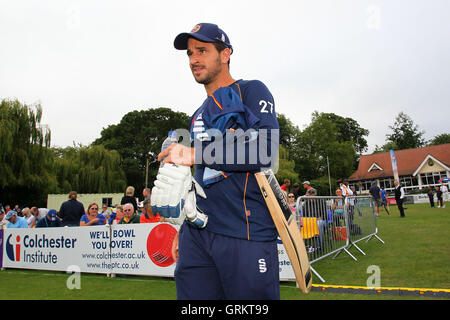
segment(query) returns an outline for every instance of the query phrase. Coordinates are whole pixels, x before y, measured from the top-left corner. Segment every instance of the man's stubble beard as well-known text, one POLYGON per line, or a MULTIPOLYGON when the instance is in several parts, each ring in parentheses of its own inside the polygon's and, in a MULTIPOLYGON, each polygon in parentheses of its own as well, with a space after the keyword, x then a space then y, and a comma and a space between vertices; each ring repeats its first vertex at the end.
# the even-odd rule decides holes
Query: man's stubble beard
POLYGON ((204 78, 197 79, 194 74, 194 77, 197 83, 205 85, 207 85, 214 81, 216 79, 217 75, 221 73, 222 69, 222 66, 220 62, 220 58, 219 57, 216 61, 216 65, 215 65, 213 70, 207 72, 204 78))

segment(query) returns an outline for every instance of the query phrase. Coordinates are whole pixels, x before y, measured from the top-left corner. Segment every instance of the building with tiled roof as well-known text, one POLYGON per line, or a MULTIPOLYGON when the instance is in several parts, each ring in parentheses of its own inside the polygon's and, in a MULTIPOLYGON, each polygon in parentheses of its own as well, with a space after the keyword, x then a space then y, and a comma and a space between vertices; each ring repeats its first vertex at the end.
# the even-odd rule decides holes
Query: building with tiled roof
MULTIPOLYGON (((444 144, 404 150, 396 150, 395 154, 397 162, 398 174, 402 185, 409 189, 421 189, 428 186, 436 186, 440 185, 439 179, 446 177, 450 177, 450 143, 444 144)), ((383 152, 367 155, 361 155, 358 168, 349 178, 349 183, 356 186, 357 190, 363 191, 368 190, 374 181, 381 187, 383 187, 387 190, 393 190, 394 187, 393 182, 394 180, 390 154, 389 152, 383 152)))

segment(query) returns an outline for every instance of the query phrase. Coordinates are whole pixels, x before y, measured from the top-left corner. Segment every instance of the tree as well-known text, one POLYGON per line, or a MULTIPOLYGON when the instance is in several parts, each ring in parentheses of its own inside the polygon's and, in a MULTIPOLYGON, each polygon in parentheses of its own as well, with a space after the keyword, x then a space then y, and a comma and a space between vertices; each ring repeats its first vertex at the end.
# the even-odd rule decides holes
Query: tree
POLYGON ((288 150, 284 147, 280 145, 279 150, 278 169, 276 173, 276 177, 278 181, 282 183, 285 179, 289 179, 291 182, 293 184, 299 181, 298 175, 297 174, 294 170, 295 164, 295 162, 291 160, 288 160, 288 150))
POLYGON ((403 112, 400 112, 395 119, 393 126, 388 126, 392 130, 392 134, 386 134, 387 142, 394 142, 398 150, 422 147, 425 143, 424 138, 423 140, 424 131, 419 131, 418 125, 415 125, 412 119, 408 115, 403 112))
POLYGON ((315 115, 316 119, 324 118, 330 120, 337 126, 338 132, 338 141, 341 142, 348 141, 352 141, 354 145, 356 152, 360 154, 365 151, 367 151, 368 145, 367 140, 364 138, 369 135, 369 130, 361 127, 356 120, 348 117, 345 118, 341 116, 337 115, 333 113, 322 113, 318 114, 316 110, 315 115))
POLYGON ((391 150, 397 150, 399 149, 396 143, 394 142, 388 142, 381 146, 375 145, 375 148, 373 153, 388 152, 391 150))
POLYGON ((428 145, 436 145, 450 143, 450 134, 444 133, 436 136, 428 142, 428 145))
POLYGON ((42 108, 40 104, 30 105, 23 104, 17 100, 5 100, 0 101, 0 193, 2 197, 1 201, 17 204, 26 204, 30 203, 43 204, 43 197, 50 191, 56 188, 57 182, 52 170, 53 157, 48 148, 51 141, 51 132, 46 126, 41 124, 42 112, 42 108))
POLYGON ((279 126, 280 132, 280 144, 289 150, 291 150, 294 146, 297 135, 301 132, 299 128, 293 124, 291 120, 287 118, 284 114, 281 114, 277 113, 277 118, 279 126))
POLYGON ((133 111, 126 114, 117 125, 111 125, 101 131, 101 137, 94 141, 92 145, 103 145, 106 149, 118 151, 121 157, 121 166, 125 172, 127 184, 134 186, 137 190, 141 190, 145 184, 145 172, 147 160, 149 161, 149 181, 155 178, 159 165, 157 161, 157 156, 161 150, 161 146, 169 131, 181 128, 188 129, 189 116, 182 112, 175 112, 168 108, 157 108, 139 111, 133 111))
POLYGON ((353 140, 343 140, 338 125, 332 120, 316 112, 312 113, 312 122, 298 136, 294 144, 294 150, 293 160, 295 160, 295 170, 302 179, 309 180, 316 179, 324 176, 328 176, 328 171, 327 156, 330 164, 330 175, 335 178, 347 177, 355 170, 357 156, 353 140))
POLYGON ((55 173, 57 177, 58 185, 57 193, 67 193, 74 190, 80 193, 99 193, 124 192, 126 185, 125 173, 120 166, 121 161, 119 153, 115 150, 106 150, 102 145, 94 146, 83 146, 68 147, 63 149, 54 148, 53 151, 55 155, 55 173))

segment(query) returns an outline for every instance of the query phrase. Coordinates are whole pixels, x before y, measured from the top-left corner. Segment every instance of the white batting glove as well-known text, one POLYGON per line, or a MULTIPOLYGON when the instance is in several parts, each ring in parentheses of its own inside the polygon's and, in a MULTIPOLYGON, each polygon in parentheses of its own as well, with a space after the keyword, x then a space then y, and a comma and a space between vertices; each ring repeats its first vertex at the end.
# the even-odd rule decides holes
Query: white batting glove
POLYGON ((167 222, 178 225, 182 224, 185 219, 196 227, 201 228, 205 227, 207 222, 207 216, 202 212, 197 210, 196 203, 196 193, 198 192, 200 196, 207 198, 203 190, 195 181, 191 175, 190 167, 172 164, 164 164, 159 170, 155 184, 152 190, 151 199, 152 211, 159 214, 166 219, 167 222))
POLYGON ((192 178, 191 188, 188 192, 184 206, 184 212, 186 215, 186 220, 191 224, 199 228, 204 228, 206 225, 208 220, 208 216, 201 211, 197 206, 197 202, 196 199, 197 195, 205 199, 206 199, 206 195, 202 187, 198 184, 194 178, 192 178))

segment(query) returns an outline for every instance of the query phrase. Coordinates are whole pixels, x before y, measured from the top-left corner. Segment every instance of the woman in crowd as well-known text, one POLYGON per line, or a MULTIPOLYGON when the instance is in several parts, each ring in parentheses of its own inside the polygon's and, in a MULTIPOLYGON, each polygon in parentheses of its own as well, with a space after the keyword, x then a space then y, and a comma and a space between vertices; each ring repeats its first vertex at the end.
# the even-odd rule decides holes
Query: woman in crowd
POLYGON ((92 203, 88 206, 87 213, 81 217, 80 222, 80 226, 81 226, 104 225, 106 221, 105 217, 103 215, 99 214, 99 207, 97 203, 92 203))
POLYGON ((344 199, 342 196, 342 190, 338 187, 335 192, 336 196, 340 198, 334 199, 333 200, 331 207, 331 209, 333 213, 333 219, 335 222, 336 227, 341 225, 341 220, 344 221, 344 199))
POLYGON ((134 198, 135 188, 132 186, 128 186, 126 189, 125 195, 121 200, 121 205, 126 205, 124 204, 130 203, 133 205, 135 213, 136 211, 137 213, 138 208, 136 200, 135 196, 134 198))

